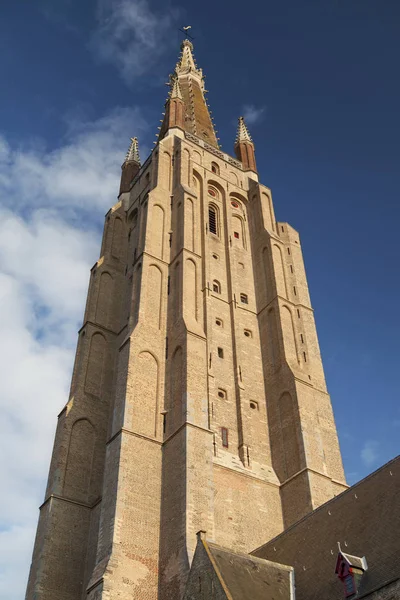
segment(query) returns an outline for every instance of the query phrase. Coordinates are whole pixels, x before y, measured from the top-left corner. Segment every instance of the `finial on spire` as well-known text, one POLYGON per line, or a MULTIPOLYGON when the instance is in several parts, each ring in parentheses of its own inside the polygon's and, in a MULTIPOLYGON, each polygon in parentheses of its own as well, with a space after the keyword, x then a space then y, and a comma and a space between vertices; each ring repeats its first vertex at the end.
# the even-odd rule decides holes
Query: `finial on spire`
POLYGON ((240 116, 239 119, 237 134, 235 142, 236 144, 245 141, 253 143, 251 136, 249 132, 245 123, 244 118, 243 116, 240 116))
MULTIPOLYGON (((181 54, 178 63, 177 63, 175 71, 178 76, 190 73, 190 74, 198 77, 202 82, 203 76, 202 70, 197 68, 194 58, 193 53, 193 43, 188 39, 184 39, 181 45, 181 54)), ((202 85, 202 89, 205 87, 202 85)))
POLYGON ((133 161, 139 164, 140 166, 140 162, 139 149, 137 136, 133 138, 130 138, 131 142, 130 146, 126 155, 125 162, 128 162, 133 161))
POLYGON ((140 170, 141 165, 140 160, 139 152, 138 139, 135 137, 131 138, 131 142, 123 164, 122 165, 122 170, 120 188, 120 194, 125 192, 129 192, 132 182, 134 178, 140 170))

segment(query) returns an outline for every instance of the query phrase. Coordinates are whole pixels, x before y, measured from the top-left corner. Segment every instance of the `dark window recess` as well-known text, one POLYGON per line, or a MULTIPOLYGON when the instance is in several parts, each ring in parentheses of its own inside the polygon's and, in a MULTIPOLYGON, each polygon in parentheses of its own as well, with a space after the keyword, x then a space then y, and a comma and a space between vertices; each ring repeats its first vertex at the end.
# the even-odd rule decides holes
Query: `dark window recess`
POLYGON ((234 201, 231 201, 231 203, 232 207, 237 208, 239 208, 239 206, 238 202, 234 201))
POLYGON ((220 319, 216 319, 215 322, 217 326, 222 326, 222 321, 220 319))
POLYGON ((307 362, 307 359, 306 354, 307 353, 303 352, 304 361, 307 362))
POLYGON ((163 417, 163 433, 166 433, 166 415, 164 412, 163 417))
POLYGON ((212 163, 211 165, 211 169, 213 173, 219 174, 219 167, 216 163, 212 163))
POLYGON ((291 254, 289 246, 287 249, 289 256, 291 254))
POLYGON ((168 276, 167 283, 167 292, 169 296, 170 293, 170 276, 168 276))
POLYGON ((291 264, 290 267, 291 273, 293 273, 293 267, 291 264))
POLYGON ((301 343, 304 343, 304 339, 302 334, 300 334, 301 343))
POLYGON ((284 231, 284 227, 282 225, 281 227, 282 233, 284 231))
POLYGON ((234 232, 234 237, 237 239, 239 239, 240 235, 239 237, 239 232, 234 231, 236 232, 234 232))
POLYGON ((223 348, 219 347, 218 348, 218 356, 219 358, 223 358, 224 356, 223 348))
POLYGON ((294 295, 297 295, 296 288, 297 287, 293 287, 294 295))
POLYGON ((229 444, 228 443, 228 429, 224 427, 221 428, 222 446, 228 448, 229 444))
POLYGON ((254 410, 258 408, 258 406, 256 402, 252 401, 250 401, 250 408, 254 410))
POLYGON ((300 312, 298 308, 297 311, 298 318, 300 318, 300 312))
POLYGON ((251 337, 252 335, 250 330, 244 330, 244 335, 247 337, 251 337))
POLYGON ((168 357, 168 337, 166 337, 165 355, 166 360, 168 357))
POLYGON ((240 299, 241 303, 248 304, 248 296, 245 294, 240 294, 240 299))
POLYGON ((226 397, 226 392, 224 390, 220 389, 218 391, 218 397, 222 399, 225 399, 226 397))
POLYGON ((221 288, 219 282, 215 281, 213 283, 213 292, 220 294, 221 290, 221 288))
POLYGON ((217 235, 217 219, 216 210, 213 206, 209 206, 209 229, 210 233, 217 235))

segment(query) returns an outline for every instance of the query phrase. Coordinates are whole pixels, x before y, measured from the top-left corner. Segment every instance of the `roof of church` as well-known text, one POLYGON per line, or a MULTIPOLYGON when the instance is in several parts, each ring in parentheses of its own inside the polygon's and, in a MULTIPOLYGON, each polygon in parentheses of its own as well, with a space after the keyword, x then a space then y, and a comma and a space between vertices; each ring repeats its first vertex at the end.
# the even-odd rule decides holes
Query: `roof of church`
POLYGON ((207 546, 209 550, 232 600, 242 600, 246 598, 253 600, 291 600, 291 578, 292 568, 246 554, 238 553, 221 547, 207 541, 207 546))
POLYGON ((256 556, 290 565, 295 568, 296 600, 336 600, 343 597, 342 585, 335 574, 339 543, 350 559, 365 556, 368 567, 361 580, 358 598, 364 598, 377 588, 400 578, 399 560, 400 552, 400 521, 399 500, 400 478, 400 457, 397 457, 364 479, 320 507, 293 525, 268 543, 252 552, 256 556))

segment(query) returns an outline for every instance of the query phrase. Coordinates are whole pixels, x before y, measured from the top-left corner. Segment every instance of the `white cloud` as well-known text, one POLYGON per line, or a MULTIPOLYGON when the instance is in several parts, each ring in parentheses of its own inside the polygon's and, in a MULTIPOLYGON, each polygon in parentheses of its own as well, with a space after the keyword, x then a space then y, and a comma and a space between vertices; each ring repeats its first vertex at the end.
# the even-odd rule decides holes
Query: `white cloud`
POLYGON ((118 108, 99 120, 89 123, 70 119, 68 123, 68 131, 63 145, 49 152, 43 149, 43 144, 36 144, 36 147, 26 143, 21 148, 11 149, 5 139, 0 137, 0 182, 1 202, 6 205, 20 209, 44 207, 53 210, 60 210, 65 214, 68 210, 70 218, 76 210, 81 211, 107 207, 111 199, 116 197, 117 174, 131 135, 139 135, 146 129, 146 124, 138 109, 124 109, 118 108), (126 148, 121 147, 125 140, 126 148))
POLYGON ((379 449, 380 445, 378 441, 372 440, 367 440, 364 445, 361 451, 361 457, 365 465, 370 468, 376 465, 379 460, 379 449))
POLYGON ((152 10, 147 0, 98 0, 98 29, 94 35, 90 45, 96 57, 117 66, 124 80, 128 83, 148 70, 164 52, 169 40, 171 27, 178 14, 178 10, 165 10, 161 13, 152 10))
POLYGON ((263 116, 265 111, 265 107, 261 107, 257 108, 253 105, 245 105, 242 110, 242 113, 244 117, 246 124, 251 125, 256 123, 260 121, 263 116))
POLYGON ((62 145, 49 152, 25 139, 20 148, 11 147, 5 138, 0 136, 0 379, 0 479, 2 483, 0 498, 0 598, 15 600, 23 598, 38 515, 38 505, 42 503, 57 415, 67 400, 77 332, 82 320, 90 268, 98 257, 101 232, 99 225, 104 214, 116 201, 120 166, 130 135, 143 132, 146 126, 138 110, 119 109, 94 122, 69 121, 67 135, 62 145))

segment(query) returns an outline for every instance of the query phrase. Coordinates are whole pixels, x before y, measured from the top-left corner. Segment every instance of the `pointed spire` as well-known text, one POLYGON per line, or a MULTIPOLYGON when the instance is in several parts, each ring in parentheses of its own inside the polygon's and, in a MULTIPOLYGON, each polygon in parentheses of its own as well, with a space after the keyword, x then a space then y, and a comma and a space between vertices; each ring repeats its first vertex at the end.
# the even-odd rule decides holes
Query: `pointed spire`
POLYGON ((183 99, 182 94, 180 87, 179 82, 177 77, 174 77, 171 82, 171 86, 170 99, 176 98, 183 99))
POLYGON ((255 157, 255 151, 254 144, 246 125, 243 116, 239 117, 238 129, 235 144, 235 152, 237 157, 242 163, 244 169, 257 172, 255 157))
POLYGON ((132 182, 134 178, 140 170, 141 165, 140 160, 139 152, 138 139, 135 137, 131 139, 131 143, 121 168, 122 169, 120 187, 120 194, 125 192, 129 192, 132 182))
POLYGON ((165 116, 160 131, 159 140, 163 139, 170 128, 177 127, 197 136, 216 148, 219 148, 218 141, 208 106, 204 96, 204 79, 202 70, 197 67, 194 57, 192 43, 187 39, 182 42, 180 56, 173 73, 170 77, 168 83, 170 90, 165 107, 165 116))
POLYGON ((140 166, 139 146, 137 137, 133 137, 135 138, 129 138, 131 139, 131 143, 129 148, 124 162, 128 162, 133 161, 137 163, 140 166))
POLYGON ((249 132, 245 123, 244 118, 243 116, 240 116, 239 119, 237 134, 235 142, 236 144, 243 141, 253 143, 251 136, 249 132))
POLYGON ((190 73, 197 76, 202 80, 202 70, 197 68, 193 54, 193 44, 186 38, 181 45, 181 54, 175 70, 178 75, 184 75, 190 73))

